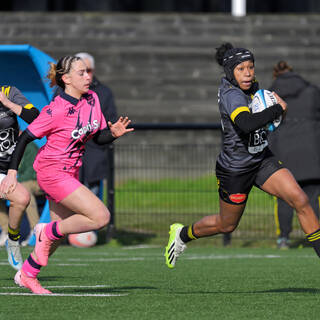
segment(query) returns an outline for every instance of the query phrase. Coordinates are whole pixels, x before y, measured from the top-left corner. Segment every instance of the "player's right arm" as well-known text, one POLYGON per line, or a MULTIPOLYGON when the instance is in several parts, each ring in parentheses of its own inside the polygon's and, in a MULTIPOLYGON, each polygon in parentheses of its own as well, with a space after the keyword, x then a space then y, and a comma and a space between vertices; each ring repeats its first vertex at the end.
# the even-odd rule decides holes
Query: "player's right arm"
POLYGON ((39 110, 32 105, 17 88, 8 86, 6 87, 2 87, 0 94, 0 102, 7 108, 20 117, 29 124, 39 115, 39 110))

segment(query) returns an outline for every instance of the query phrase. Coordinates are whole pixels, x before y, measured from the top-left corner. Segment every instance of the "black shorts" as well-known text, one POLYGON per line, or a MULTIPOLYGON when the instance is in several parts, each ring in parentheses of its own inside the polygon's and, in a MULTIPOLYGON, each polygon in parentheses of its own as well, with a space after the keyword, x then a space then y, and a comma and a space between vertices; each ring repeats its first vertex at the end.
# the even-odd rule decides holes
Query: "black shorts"
POLYGON ((270 152, 261 162, 259 165, 253 168, 246 171, 239 172, 235 171, 229 171, 224 168, 217 162, 216 167, 216 174, 218 181, 220 198, 224 201, 231 204, 242 204, 246 202, 249 194, 253 186, 261 187, 270 176, 275 172, 284 167, 281 162, 276 159, 274 155, 270 152))

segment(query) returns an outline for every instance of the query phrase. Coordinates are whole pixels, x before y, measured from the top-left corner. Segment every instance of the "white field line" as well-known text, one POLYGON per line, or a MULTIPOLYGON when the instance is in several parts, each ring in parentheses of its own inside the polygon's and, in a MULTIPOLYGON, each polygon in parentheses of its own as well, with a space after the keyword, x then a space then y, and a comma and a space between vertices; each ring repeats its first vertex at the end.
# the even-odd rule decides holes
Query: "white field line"
POLYGON ((60 294, 56 293, 48 294, 42 294, 24 293, 10 293, 8 293, 4 292, 0 293, 1 296, 30 296, 39 297, 37 296, 54 297, 59 296, 66 297, 115 297, 126 296, 129 294, 60 294))
MULTIPOLYGON (((113 297, 126 296, 129 294, 114 294, 110 293, 102 294, 71 294, 57 293, 38 295, 31 293, 25 293, 5 292, 1 292, 0 295, 5 296, 9 295, 14 296, 47 296, 45 297, 58 296, 79 297, 113 297)), ((86 286, 80 285, 82 286, 74 285, 69 285, 67 286, 47 286, 44 288, 62 288, 60 289, 69 288, 74 288, 78 289, 83 288, 107 288, 111 286, 109 285, 100 285, 86 286)), ((21 290, 21 288, 16 286, 14 287, 0 287, 0 289, 16 289, 21 290)))
MULTIPOLYGON (((157 255, 151 254, 153 255, 149 255, 137 257, 127 256, 121 257, 99 258, 94 258, 90 254, 86 259, 84 254, 82 258, 54 258, 50 259, 50 262, 57 266, 62 266, 81 267, 90 265, 91 263, 120 262, 126 262, 164 260, 162 254, 157 255)), ((178 259, 185 260, 221 260, 244 259, 298 259, 307 259, 305 258, 317 259, 316 255, 311 254, 309 255, 281 255, 265 254, 267 255, 259 254, 225 254, 221 255, 212 254, 208 255, 192 254, 185 254, 178 259)), ((8 265, 7 260, 0 260, 0 265, 8 265)))

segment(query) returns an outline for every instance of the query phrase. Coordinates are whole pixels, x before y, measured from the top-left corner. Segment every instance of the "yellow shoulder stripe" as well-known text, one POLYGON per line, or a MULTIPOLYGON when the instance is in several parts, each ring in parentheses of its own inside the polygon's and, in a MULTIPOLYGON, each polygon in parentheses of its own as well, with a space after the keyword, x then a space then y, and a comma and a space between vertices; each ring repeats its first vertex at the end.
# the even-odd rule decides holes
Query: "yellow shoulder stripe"
POLYGON ((231 114, 230 116, 232 121, 234 122, 235 119, 238 114, 240 114, 240 113, 245 111, 246 112, 250 112, 250 111, 249 107, 245 106, 241 106, 241 107, 236 108, 231 114))
POLYGON ((28 104, 23 107, 26 109, 31 109, 35 107, 31 104, 28 104))
POLYGON ((3 87, 1 88, 3 93, 4 93, 8 98, 9 94, 11 87, 9 86, 7 87, 3 87))

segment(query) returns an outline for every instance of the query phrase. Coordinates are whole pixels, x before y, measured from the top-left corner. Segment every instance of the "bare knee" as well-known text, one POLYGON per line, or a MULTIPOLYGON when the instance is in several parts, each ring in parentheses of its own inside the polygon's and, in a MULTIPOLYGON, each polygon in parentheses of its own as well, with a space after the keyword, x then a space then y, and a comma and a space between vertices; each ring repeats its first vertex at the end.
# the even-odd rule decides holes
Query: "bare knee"
POLYGON ((16 198, 12 203, 13 206, 18 207, 22 209, 24 209, 29 205, 30 201, 30 196, 29 192, 25 190, 26 191, 22 191, 17 194, 16 198))
POLYGON ((231 224, 230 225, 222 226, 221 229, 221 233, 230 233, 234 231, 236 229, 237 225, 231 224))
POLYGON ((110 219, 110 213, 108 209, 104 209, 106 210, 101 210, 97 215, 95 219, 96 228, 95 228, 96 230, 104 228, 109 223, 110 219))
POLYGON ((306 194, 301 190, 296 190, 296 191, 292 193, 291 198, 289 202, 292 202, 288 204, 290 204, 295 208, 297 212, 303 211, 309 204, 309 200, 306 194))

